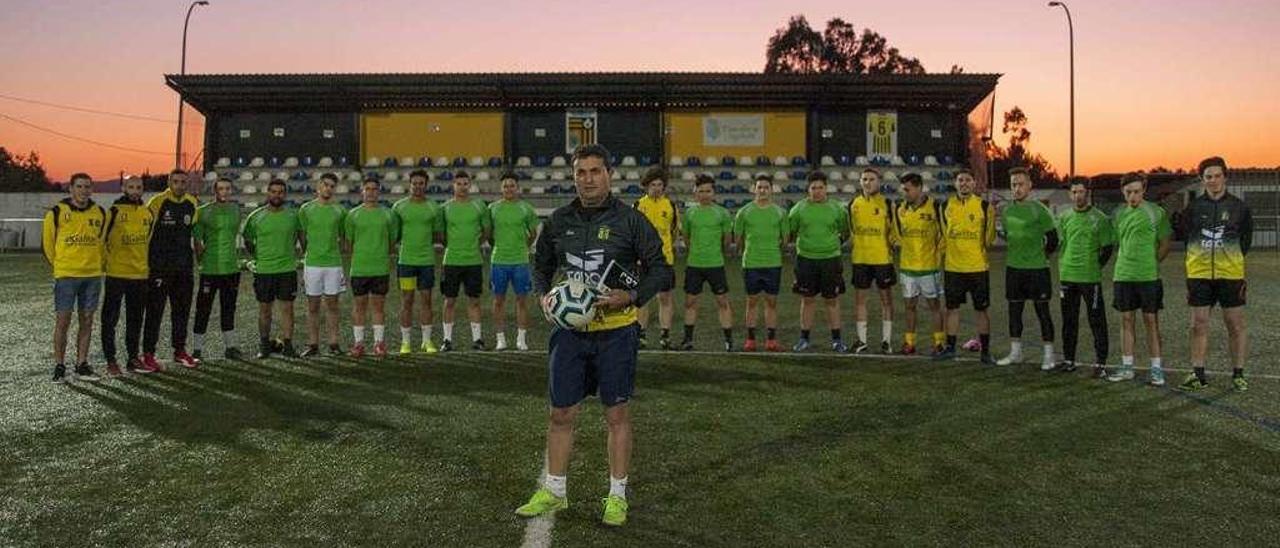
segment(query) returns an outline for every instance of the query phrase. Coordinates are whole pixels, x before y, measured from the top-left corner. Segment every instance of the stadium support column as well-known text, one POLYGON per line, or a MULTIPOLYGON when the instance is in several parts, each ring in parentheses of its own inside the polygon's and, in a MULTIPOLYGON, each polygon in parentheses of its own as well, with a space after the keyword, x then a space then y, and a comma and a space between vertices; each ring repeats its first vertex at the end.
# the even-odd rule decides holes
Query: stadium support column
POLYGON ((1076 173, 1075 166, 1075 118, 1074 81, 1074 39, 1073 24, 1070 12, 1068 6, 1063 2, 1057 1, 1053 1, 1048 4, 1051 7, 1061 7, 1065 12, 1068 24, 1069 36, 1069 83, 1070 89, 1069 94, 1070 108, 1069 106, 1070 118, 1070 177, 1074 178, 1076 173))
MULTIPOLYGON (((182 160, 182 151, 184 98, 182 92, 179 90, 177 128, 175 158, 175 169, 183 169, 182 160)), ((210 2, 203 0, 198 0, 190 4, 184 20, 181 55, 180 74, 185 75, 186 56, 187 34, 190 18, 196 6, 207 6, 210 2)))

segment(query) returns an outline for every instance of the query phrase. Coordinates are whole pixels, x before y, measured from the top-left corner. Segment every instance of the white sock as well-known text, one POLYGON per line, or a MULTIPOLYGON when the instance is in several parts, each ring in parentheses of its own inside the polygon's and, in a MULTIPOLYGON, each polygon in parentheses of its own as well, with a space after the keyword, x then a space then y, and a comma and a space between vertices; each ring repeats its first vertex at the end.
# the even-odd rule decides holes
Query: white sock
POLYGON ((1014 356, 1021 356, 1022 352, 1022 341, 1011 341, 1010 346, 1011 347, 1010 354, 1014 356))
POLYGON ((496 335, 496 340, 498 345, 506 346, 506 338, 504 332, 497 332, 496 335))
POLYGON ((1151 368, 1155 369, 1162 368, 1162 357, 1151 357, 1151 368))
POLYGON ((527 344, 526 340, 527 330, 523 329, 517 329, 517 344, 522 346, 527 344))
POLYGON ((354 343, 357 344, 363 344, 365 335, 365 326, 361 325, 353 325, 354 343))
POLYGON ((373 325, 373 336, 375 344, 385 341, 384 340, 385 325, 373 325))
POLYGON ((236 346, 235 343, 236 338, 234 330, 229 330, 227 331, 222 331, 222 339, 224 348, 231 348, 236 346))
POLYGON ((432 332, 432 325, 422 325, 421 328, 423 344, 431 340, 432 332))
POLYGON ((867 342, 867 321, 856 321, 856 330, 859 342, 867 342))
POLYGON ((1051 343, 1045 343, 1043 346, 1044 357, 1046 361, 1053 359, 1054 355, 1054 345, 1051 343))
POLYGON ((447 341, 451 341, 454 327, 453 323, 442 323, 443 336, 443 340, 447 341))
POLYGON ((1128 368, 1133 368, 1135 359, 1133 355, 1122 356, 1122 366, 1128 368))
POLYGON ((567 476, 556 476, 549 473, 545 477, 544 482, 544 486, 554 495, 562 498, 566 496, 567 490, 567 476))
POLYGON ((893 322, 888 320, 882 320, 882 341, 887 343, 891 342, 892 338, 893 322))
POLYGON ((616 496, 625 499, 626 497, 626 490, 628 479, 625 477, 621 479, 610 477, 610 487, 609 496, 616 496))
POLYGON ((411 344, 411 327, 400 327, 402 343, 406 343, 411 344))
POLYGON ((194 351, 202 351, 204 343, 205 333, 192 333, 192 346, 194 351))
POLYGON ((472 340, 480 340, 482 336, 481 324, 476 322, 471 322, 470 325, 472 340))

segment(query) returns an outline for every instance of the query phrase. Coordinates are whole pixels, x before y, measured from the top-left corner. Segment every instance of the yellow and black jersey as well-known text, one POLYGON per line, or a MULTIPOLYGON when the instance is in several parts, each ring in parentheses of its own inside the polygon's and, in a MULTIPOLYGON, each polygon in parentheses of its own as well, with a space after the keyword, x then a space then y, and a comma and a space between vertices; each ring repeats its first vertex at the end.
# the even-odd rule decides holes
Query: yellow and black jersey
POLYGON ((975 195, 971 195, 963 198, 957 195, 949 199, 941 208, 944 243, 944 270, 952 272, 965 273, 983 272, 989 270, 987 250, 995 241, 995 209, 989 202, 975 195))
POLYGON ((899 271, 911 275, 923 275, 937 272, 941 267, 943 243, 943 229, 941 223, 941 207, 932 197, 927 197, 919 206, 905 201, 898 205, 894 216, 896 236, 900 246, 899 271))
POLYGON ((151 271, 180 272, 188 272, 194 269, 193 229, 198 220, 198 201, 194 196, 188 193, 176 198, 170 189, 151 197, 147 205, 155 217, 149 247, 149 266, 151 271))
POLYGON ((1192 200, 1182 218, 1187 240, 1185 260, 1187 279, 1217 279, 1240 280, 1245 278, 1245 256, 1251 248, 1253 225, 1250 209, 1242 200, 1228 193, 1215 201, 1204 194, 1192 200))
POLYGON ((154 217, 150 209, 145 206, 140 199, 136 201, 129 200, 127 196, 122 196, 108 209, 105 233, 106 274, 111 277, 126 279, 146 279, 149 273, 148 266, 148 248, 154 217))
POLYGON ((91 200, 83 207, 76 207, 69 197, 58 202, 46 212, 42 224, 42 249, 45 257, 52 267, 54 278, 81 277, 96 277, 103 275, 103 237, 106 220, 106 211, 91 200))
POLYGON ((892 265, 891 247, 895 241, 895 233, 893 229, 893 207, 881 192, 870 197, 860 193, 849 205, 849 213, 852 252, 851 259, 853 264, 878 265, 892 265))
POLYGON ((669 197, 665 196, 654 199, 646 195, 635 202, 634 207, 645 216, 658 232, 663 244, 663 253, 669 264, 674 264, 674 244, 680 224, 677 210, 674 203, 669 197))

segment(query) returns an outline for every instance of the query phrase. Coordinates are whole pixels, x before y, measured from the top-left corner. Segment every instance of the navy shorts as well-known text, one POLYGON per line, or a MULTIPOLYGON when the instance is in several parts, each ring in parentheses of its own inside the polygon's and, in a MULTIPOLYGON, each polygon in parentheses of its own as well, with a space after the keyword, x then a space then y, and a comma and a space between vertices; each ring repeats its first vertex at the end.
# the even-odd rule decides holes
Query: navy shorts
POLYGON ((548 380, 551 405, 556 408, 572 407, 588 396, 597 394, 604 406, 609 407, 628 402, 633 395, 638 349, 638 324, 632 324, 624 327, 606 331, 582 332, 555 328, 550 337, 548 380))
POLYGON ((745 290, 748 295, 755 295, 763 292, 769 295, 778 295, 780 291, 781 267, 769 267, 765 268, 748 268, 743 270, 744 284, 745 290))
POLYGON ((401 264, 396 267, 399 287, 403 291, 424 291, 429 293, 435 284, 434 267, 430 265, 418 266, 420 265, 405 265, 401 264))
POLYGON ((519 265, 492 265, 490 278, 491 292, 495 295, 505 295, 509 286, 518 297, 529 294, 532 288, 530 265, 524 264, 519 265))

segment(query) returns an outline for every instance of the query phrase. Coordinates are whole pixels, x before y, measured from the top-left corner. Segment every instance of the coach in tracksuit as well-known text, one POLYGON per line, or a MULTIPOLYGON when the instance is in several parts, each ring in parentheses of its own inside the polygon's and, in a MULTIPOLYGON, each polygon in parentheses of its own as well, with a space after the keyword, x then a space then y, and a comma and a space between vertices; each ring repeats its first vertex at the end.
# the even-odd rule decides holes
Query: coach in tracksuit
POLYGON ((643 214, 612 196, 610 187, 609 152, 599 145, 583 145, 574 152, 574 173, 578 199, 553 211, 535 245, 533 275, 535 291, 547 294, 558 270, 593 287, 608 287, 595 303, 599 314, 584 331, 556 329, 550 337, 549 391, 551 403, 546 454, 546 474, 542 486, 516 513, 527 518, 567 508, 566 475, 572 449, 574 424, 583 398, 598 392, 608 424, 609 495, 604 499, 603 523, 617 527, 627 520, 626 486, 632 442, 632 431, 628 400, 632 397, 638 346, 637 308, 654 296, 672 273, 658 233, 643 214), (638 264, 649 265, 640 277, 620 267, 638 264))

